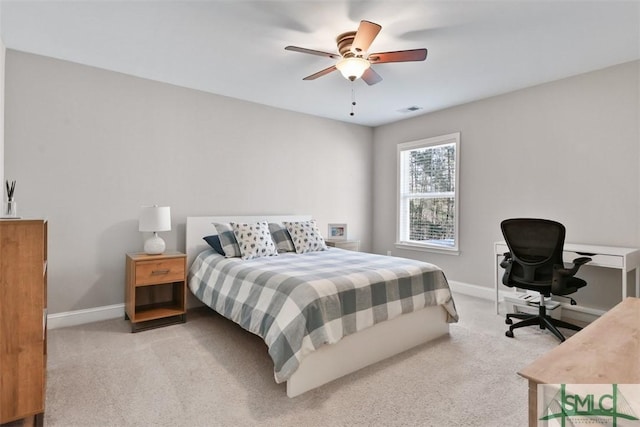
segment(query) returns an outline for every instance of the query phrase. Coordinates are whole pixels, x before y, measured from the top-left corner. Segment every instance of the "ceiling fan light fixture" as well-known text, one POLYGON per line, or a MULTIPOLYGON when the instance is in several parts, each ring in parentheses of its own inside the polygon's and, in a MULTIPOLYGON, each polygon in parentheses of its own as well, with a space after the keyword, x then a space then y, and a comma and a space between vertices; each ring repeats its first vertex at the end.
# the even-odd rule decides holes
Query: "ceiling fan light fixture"
POLYGON ((336 67, 346 79, 353 81, 361 77, 366 70, 370 67, 370 62, 364 58, 356 57, 348 57, 340 60, 336 65, 336 67))

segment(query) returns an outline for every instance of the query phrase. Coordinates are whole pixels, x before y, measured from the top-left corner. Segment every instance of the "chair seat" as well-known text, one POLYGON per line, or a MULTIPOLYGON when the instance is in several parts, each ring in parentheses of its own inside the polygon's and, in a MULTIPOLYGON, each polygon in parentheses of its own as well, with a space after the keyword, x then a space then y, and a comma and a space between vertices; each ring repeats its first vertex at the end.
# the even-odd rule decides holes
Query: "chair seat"
POLYGON ((571 294, 575 292, 579 289, 586 286, 587 282, 584 280, 576 277, 573 277, 565 279, 564 287, 560 289, 552 290, 552 294, 562 296, 571 294))

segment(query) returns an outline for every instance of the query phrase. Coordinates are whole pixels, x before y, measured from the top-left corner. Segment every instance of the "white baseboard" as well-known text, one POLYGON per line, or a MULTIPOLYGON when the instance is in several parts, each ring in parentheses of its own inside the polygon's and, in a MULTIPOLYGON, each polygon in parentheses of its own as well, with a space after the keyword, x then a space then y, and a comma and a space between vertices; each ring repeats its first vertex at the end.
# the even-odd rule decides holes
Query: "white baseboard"
POLYGON ((47 316, 47 329, 54 329, 78 325, 119 318, 124 318, 124 304, 116 304, 112 305, 92 308, 52 314, 47 316))
POLYGON ((454 281, 449 281, 449 284, 452 291, 455 292, 483 299, 491 300, 495 300, 495 289, 477 285, 470 284, 462 282, 454 281))
POLYGON ((562 319, 570 321, 576 321, 588 323, 592 322, 604 314, 606 311, 583 306, 576 305, 572 305, 568 303, 561 303, 562 309, 562 319))
MULTIPOLYGON (((566 320, 572 320, 582 322, 590 323, 602 315, 605 311, 597 309, 576 305, 572 305, 568 303, 561 303, 562 309, 562 318, 566 320)), ((462 282, 453 281, 449 281, 450 288, 454 292, 479 298, 495 301, 495 288, 489 288, 482 286, 470 284, 462 282)), ((506 292, 501 290, 498 297, 502 300, 506 292)))
MULTIPOLYGON (((52 314, 47 316, 47 322, 48 329, 53 329, 78 325, 119 318, 124 318, 124 304, 115 304, 113 305, 52 314)), ((573 320, 590 323, 604 313, 604 311, 587 307, 562 303, 563 313, 561 317, 573 320)), ((456 281, 449 281, 450 288, 454 292, 479 298, 493 301, 495 298, 495 289, 456 281)), ((504 291, 500 291, 500 298, 503 298, 504 291)))

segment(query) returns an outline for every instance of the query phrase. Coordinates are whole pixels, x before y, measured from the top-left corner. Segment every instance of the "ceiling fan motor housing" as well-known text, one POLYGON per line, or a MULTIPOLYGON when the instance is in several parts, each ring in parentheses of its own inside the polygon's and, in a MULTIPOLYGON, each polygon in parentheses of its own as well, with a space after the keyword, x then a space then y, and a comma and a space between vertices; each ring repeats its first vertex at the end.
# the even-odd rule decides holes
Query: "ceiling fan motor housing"
POLYGON ((337 47, 339 52, 343 59, 342 59, 335 65, 348 80, 353 81, 361 77, 364 71, 369 68, 370 64, 363 56, 364 52, 355 52, 352 48, 357 31, 351 31, 340 34, 336 39, 337 47))
POLYGON ((356 33, 355 31, 350 31, 340 34, 336 39, 338 50, 340 54, 343 58, 352 57, 357 56, 351 49, 356 33))

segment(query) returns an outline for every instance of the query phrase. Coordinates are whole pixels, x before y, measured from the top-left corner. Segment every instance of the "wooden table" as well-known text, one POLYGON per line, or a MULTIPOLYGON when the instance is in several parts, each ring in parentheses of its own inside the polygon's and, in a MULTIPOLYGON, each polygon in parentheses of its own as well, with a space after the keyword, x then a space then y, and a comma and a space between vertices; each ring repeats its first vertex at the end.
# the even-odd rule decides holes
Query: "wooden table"
POLYGON ((529 427, 537 426, 537 384, 640 384, 640 298, 629 297, 582 330, 520 371, 518 374, 529 380, 529 427))

